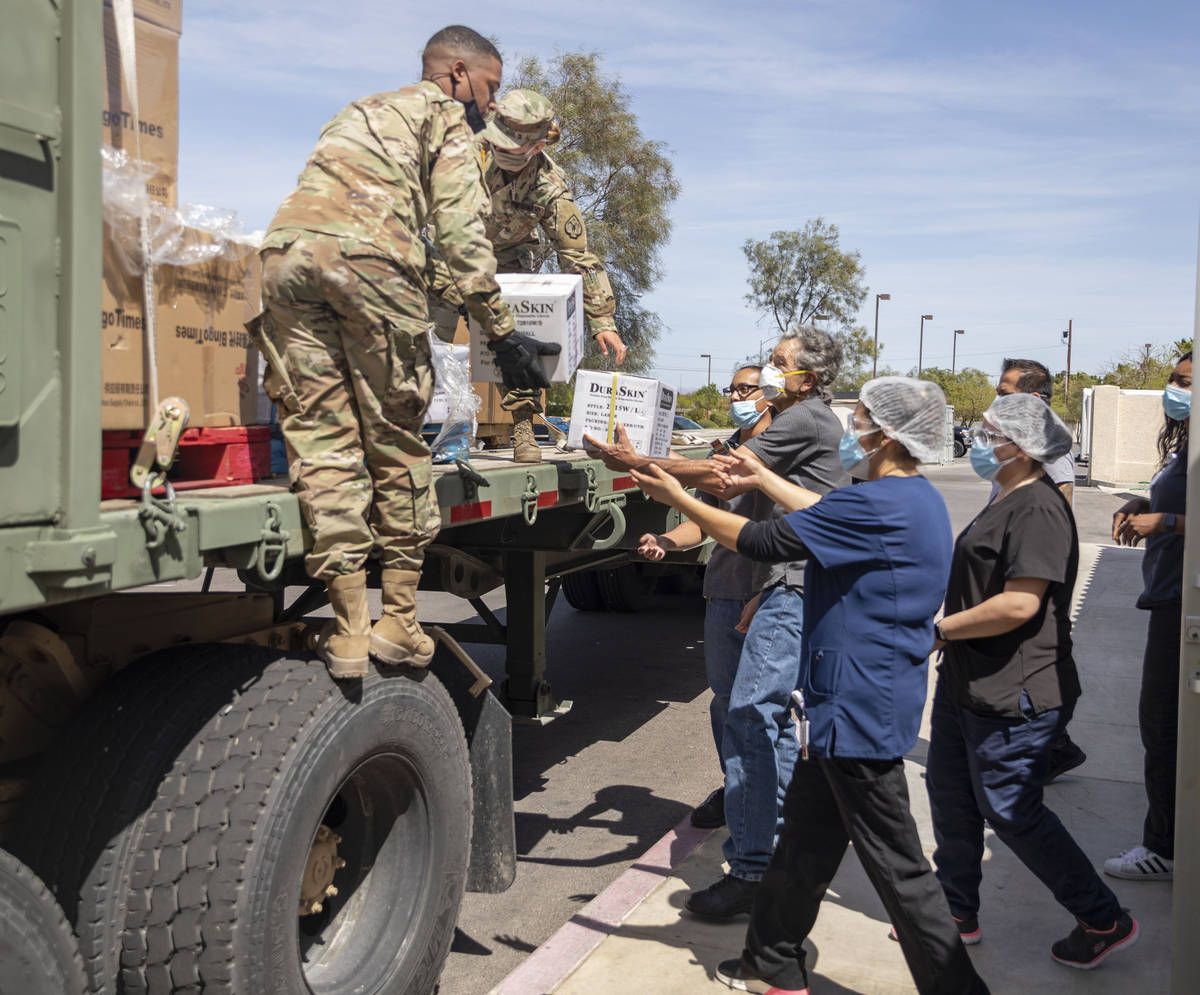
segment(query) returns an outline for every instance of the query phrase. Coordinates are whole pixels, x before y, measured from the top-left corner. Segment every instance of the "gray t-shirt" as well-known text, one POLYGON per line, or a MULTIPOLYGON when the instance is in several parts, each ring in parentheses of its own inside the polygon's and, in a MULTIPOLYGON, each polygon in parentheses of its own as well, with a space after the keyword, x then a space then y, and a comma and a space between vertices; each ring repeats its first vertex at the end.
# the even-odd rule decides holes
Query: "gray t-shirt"
MULTIPOLYGON (((738 553, 719 544, 715 544, 705 569, 703 585, 703 597, 746 601, 758 590, 754 585, 754 563, 738 553)), ((739 495, 727 502, 702 491, 697 491, 697 498, 707 504, 747 518, 752 517, 755 490, 739 495)), ((735 433, 728 441, 732 446, 736 446, 739 433, 735 433)))
MULTIPOLYGON (((838 448, 844 426, 826 402, 813 398, 795 404, 775 416, 768 429, 745 444, 771 470, 804 488, 823 494, 851 482, 838 459, 838 448)), ((754 587, 756 592, 781 581, 799 587, 803 582, 804 560, 774 564, 755 564, 754 587)), ((787 513, 760 491, 753 491, 753 513, 747 516, 756 521, 767 521, 787 513)))

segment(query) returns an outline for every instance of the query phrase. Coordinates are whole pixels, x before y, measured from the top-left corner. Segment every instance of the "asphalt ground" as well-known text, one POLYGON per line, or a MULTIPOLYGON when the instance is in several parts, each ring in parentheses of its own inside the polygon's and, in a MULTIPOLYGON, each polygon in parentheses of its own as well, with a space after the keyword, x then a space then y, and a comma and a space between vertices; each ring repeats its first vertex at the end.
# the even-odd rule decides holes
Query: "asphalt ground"
MULTIPOLYGON (((703 667, 702 600, 697 594, 658 595, 638 613, 616 615, 577 612, 560 598, 551 615, 547 634, 548 676, 557 697, 575 701, 571 712, 546 726, 515 726, 514 741, 516 831, 519 859, 516 883, 502 895, 466 895, 452 949, 442 977, 440 995, 484 995, 721 783, 708 723, 708 693, 703 667)), ((946 501, 956 535, 985 504, 990 489, 961 458, 948 466, 927 468, 926 474, 946 501)), ((1110 543, 1112 514, 1125 498, 1080 486, 1075 491, 1075 514, 1081 542, 1110 543)), ((455 599, 437 595, 422 600, 422 619, 453 621, 465 616, 455 599)), ((503 648, 478 645, 467 648, 497 681, 503 674, 503 648)), ((493 609, 503 609, 502 592, 487 599, 493 609)), ((648 990, 632 978, 630 990, 648 990)))

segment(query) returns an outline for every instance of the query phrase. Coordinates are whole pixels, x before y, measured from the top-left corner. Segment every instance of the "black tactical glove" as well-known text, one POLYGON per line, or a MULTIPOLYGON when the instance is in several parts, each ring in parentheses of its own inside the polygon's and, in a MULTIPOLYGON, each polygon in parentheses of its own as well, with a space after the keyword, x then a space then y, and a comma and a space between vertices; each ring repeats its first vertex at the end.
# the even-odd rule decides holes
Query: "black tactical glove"
POLYGON ((517 332, 513 332, 487 343, 495 357, 495 362, 501 372, 504 386, 509 389, 546 389, 549 383, 539 357, 558 355, 561 350, 561 344, 540 342, 531 336, 517 332))

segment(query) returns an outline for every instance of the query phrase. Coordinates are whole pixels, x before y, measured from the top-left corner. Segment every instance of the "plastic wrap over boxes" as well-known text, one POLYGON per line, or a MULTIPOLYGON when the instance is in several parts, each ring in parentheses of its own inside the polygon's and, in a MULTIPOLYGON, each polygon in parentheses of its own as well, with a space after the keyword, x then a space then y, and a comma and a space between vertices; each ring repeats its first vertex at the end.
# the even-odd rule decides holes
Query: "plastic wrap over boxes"
POLYGON ((113 10, 107 5, 103 10, 105 65, 102 115, 103 141, 111 147, 124 150, 131 158, 140 158, 147 166, 146 190, 151 198, 172 207, 177 201, 179 114, 178 109, 179 88, 178 69, 180 10, 178 0, 142 0, 134 5, 134 20, 139 106, 136 118, 121 62, 113 10))
POLYGON ((609 443, 613 442, 617 423, 625 428, 636 451, 649 456, 664 457, 669 454, 676 404, 676 391, 658 380, 621 374, 580 370, 576 376, 568 445, 574 448, 582 448, 584 434, 609 443))
MULTIPOLYGON (((582 294, 582 280, 579 276, 564 274, 522 274, 497 274, 502 296, 512 311, 517 331, 531 336, 542 342, 555 342, 561 345, 560 355, 544 357, 543 362, 548 380, 553 383, 567 383, 581 362, 584 349, 584 318, 582 294)), ((499 383, 502 378, 494 362, 494 355, 487 346, 487 339, 472 316, 470 323, 470 357, 472 381, 499 383)))
MULTIPOLYGON (((442 384, 435 384, 434 392, 428 409, 425 415, 425 424, 443 423, 449 415, 449 397, 442 384)), ((465 364, 469 361, 469 350, 468 346, 455 345, 447 347, 456 361, 465 364)))

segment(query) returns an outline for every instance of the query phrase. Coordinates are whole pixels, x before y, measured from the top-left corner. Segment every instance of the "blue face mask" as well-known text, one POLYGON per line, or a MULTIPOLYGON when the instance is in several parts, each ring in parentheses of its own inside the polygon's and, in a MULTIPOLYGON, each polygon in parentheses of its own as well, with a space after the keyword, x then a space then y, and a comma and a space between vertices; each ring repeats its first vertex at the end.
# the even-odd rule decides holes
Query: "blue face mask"
POLYGON ((730 414, 736 426, 740 429, 747 429, 753 427, 761 418, 765 411, 759 411, 757 407, 757 401, 751 400, 739 400, 731 403, 730 414))
POLYGON ((880 450, 880 446, 868 453, 863 448, 859 440, 860 436, 854 432, 847 430, 839 442, 839 459, 844 469, 849 472, 880 450))
POLYGON ((1002 468, 1016 458, 1015 456, 1005 460, 1000 460, 995 453, 995 446, 977 439, 973 443, 970 453, 971 466, 980 477, 986 480, 992 480, 1002 468))
POLYGON ((1173 384, 1167 384, 1162 396, 1162 406, 1167 417, 1176 421, 1185 421, 1189 419, 1190 411, 1191 391, 1179 387, 1173 384))

